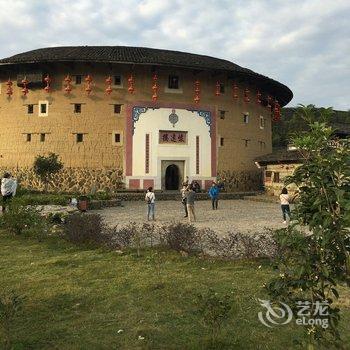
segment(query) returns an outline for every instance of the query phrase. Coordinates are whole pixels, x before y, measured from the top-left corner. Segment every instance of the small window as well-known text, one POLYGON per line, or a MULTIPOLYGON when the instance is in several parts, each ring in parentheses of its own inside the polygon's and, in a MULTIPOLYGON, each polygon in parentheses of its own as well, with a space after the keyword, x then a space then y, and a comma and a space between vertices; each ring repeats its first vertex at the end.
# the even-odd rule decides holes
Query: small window
POLYGON ((225 112, 227 111, 221 110, 219 110, 220 119, 225 119, 225 112))
POLYGON ((40 113, 42 114, 46 114, 47 112, 47 105, 45 104, 40 104, 40 113))
POLYGON ((245 147, 248 147, 249 145, 249 141, 251 140, 247 139, 243 139, 245 147))
POLYGON ((27 135, 26 133, 26 140, 27 142, 31 142, 32 136, 29 132, 27 135))
POLYGON ((249 120, 249 114, 248 113, 244 113, 243 116, 243 122, 246 124, 248 124, 249 120))
POLYGON ((220 83, 220 89, 219 87, 220 94, 224 94, 225 92, 225 85, 222 83, 220 83))
POLYGON ((27 104, 27 113, 29 114, 33 114, 34 112, 34 105, 33 104, 29 104, 28 106, 27 104))
POLYGON ((83 135, 84 136, 82 133, 78 133, 77 135, 76 133, 76 142, 78 143, 83 142, 83 137, 84 139, 83 135))
POLYGON ((81 113, 81 104, 74 104, 74 113, 81 113))
POLYGON ((49 105, 48 101, 39 101, 39 116, 47 116, 48 114, 48 109, 49 105))
POLYGON ((75 83, 76 85, 80 85, 82 81, 82 76, 80 75, 76 75, 75 78, 75 83))
POLYGON ((265 149, 266 147, 266 146, 265 142, 261 141, 259 141, 260 147, 260 149, 265 149))
POLYGON ((46 133, 45 135, 45 133, 41 133, 40 136, 40 142, 45 142, 46 133))
POLYGON ((220 140, 220 146, 224 146, 224 138, 221 137, 220 140))
POLYGON ((273 178, 273 182, 278 183, 280 182, 280 173, 278 172, 274 172, 273 178))
POLYGON ((169 77, 168 86, 169 89, 179 89, 179 77, 174 75, 170 75, 169 77))
POLYGON ((265 174, 265 182, 270 182, 271 180, 272 172, 270 171, 266 171, 265 174))
POLYGON ((114 85, 117 86, 121 86, 122 84, 122 79, 121 75, 115 75, 113 81, 114 85))
POLYGON ((114 113, 116 114, 120 114, 121 112, 121 104, 114 104, 114 113))
POLYGON ((265 118, 262 116, 260 116, 260 129, 264 129, 265 125, 265 118))
POLYGON ((115 133, 117 134, 114 134, 114 142, 116 143, 120 143, 121 141, 121 135, 119 133, 115 133))

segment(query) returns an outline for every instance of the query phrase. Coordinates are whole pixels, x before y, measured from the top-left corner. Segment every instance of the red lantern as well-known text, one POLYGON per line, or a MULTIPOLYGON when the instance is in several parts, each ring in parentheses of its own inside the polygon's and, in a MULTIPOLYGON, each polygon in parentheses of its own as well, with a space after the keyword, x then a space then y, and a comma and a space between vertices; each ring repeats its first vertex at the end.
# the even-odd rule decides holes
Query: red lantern
POLYGON ((249 89, 247 87, 244 91, 244 100, 247 104, 248 103, 250 102, 249 92, 250 93, 249 89))
POLYGON ((107 85, 106 90, 105 88, 105 92, 109 95, 110 95, 112 91, 112 86, 111 88, 112 83, 112 79, 110 75, 105 81, 107 85))
POLYGON ((216 96, 220 96, 220 83, 218 80, 216 83, 216 89, 215 94, 216 96))
POLYGON ((92 87, 91 87, 93 79, 92 78, 90 75, 87 75, 85 79, 86 83, 86 86, 85 91, 86 91, 89 96, 92 90, 92 87))
POLYGON ((133 94, 135 90, 134 87, 134 79, 132 74, 131 73, 128 79, 128 92, 132 94, 133 94))
POLYGON ((65 85, 65 89, 64 89, 67 94, 68 94, 72 91, 71 84, 72 79, 71 78, 69 75, 67 75, 64 80, 65 85))
POLYGON ((280 106, 277 100, 275 100, 274 106, 274 110, 273 121, 279 121, 281 118, 280 106))
POLYGON ((155 73, 152 78, 153 82, 152 89, 153 92, 152 99, 155 103, 156 102, 158 97, 158 85, 157 80, 158 82, 158 77, 156 73, 155 73))
POLYGON ((51 83, 51 79, 48 74, 44 79, 44 80, 46 84, 45 88, 44 89, 48 94, 51 90, 50 83, 51 83))
POLYGON ((268 94, 267 99, 267 108, 271 108, 271 98, 268 94))
POLYGON ((29 83, 26 77, 22 80, 23 87, 22 90, 21 90, 24 96, 26 96, 26 93, 27 95, 29 91, 27 87, 28 83, 29 83))
POLYGON ((200 84, 199 80, 196 80, 194 84, 194 101, 197 105, 200 101, 200 84))
POLYGON ((11 96, 13 93, 12 85, 13 85, 12 81, 10 79, 10 77, 6 83, 7 87, 6 95, 7 93, 8 97, 12 97, 11 96))
POLYGON ((238 95, 238 87, 236 83, 233 83, 233 97, 236 101, 237 100, 239 96, 238 95))
POLYGON ((261 104, 261 96, 262 96, 260 92, 258 90, 257 95, 257 101, 256 99, 257 104, 261 104))

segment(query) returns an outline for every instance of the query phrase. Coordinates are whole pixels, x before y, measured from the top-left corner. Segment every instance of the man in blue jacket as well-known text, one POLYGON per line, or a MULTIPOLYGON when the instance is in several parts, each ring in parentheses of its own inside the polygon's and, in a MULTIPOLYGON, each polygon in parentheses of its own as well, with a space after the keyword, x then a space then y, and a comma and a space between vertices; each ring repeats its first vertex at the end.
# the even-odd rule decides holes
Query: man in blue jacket
POLYGON ((220 190, 216 183, 214 182, 213 182, 211 187, 208 192, 211 199, 212 204, 212 208, 213 210, 218 209, 218 198, 220 191, 220 190))

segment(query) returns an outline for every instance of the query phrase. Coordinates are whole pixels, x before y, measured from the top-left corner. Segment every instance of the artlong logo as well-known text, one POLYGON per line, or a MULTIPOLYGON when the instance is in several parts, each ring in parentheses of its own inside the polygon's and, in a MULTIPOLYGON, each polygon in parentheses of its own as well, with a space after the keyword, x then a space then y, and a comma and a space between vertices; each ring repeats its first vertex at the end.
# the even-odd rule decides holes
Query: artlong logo
POLYGON ((292 320, 293 314, 291 309, 286 303, 280 302, 281 307, 277 306, 273 306, 269 300, 263 300, 259 299, 260 303, 266 310, 264 314, 261 310, 258 314, 258 319, 267 327, 271 328, 275 325, 284 325, 288 323, 292 320))

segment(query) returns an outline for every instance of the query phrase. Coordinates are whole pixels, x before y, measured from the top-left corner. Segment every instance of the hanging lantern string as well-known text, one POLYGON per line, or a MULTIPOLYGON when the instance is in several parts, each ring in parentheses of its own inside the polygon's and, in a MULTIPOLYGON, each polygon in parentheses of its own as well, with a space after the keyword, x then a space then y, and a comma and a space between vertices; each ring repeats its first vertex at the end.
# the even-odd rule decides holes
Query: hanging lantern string
POLYGON ((67 75, 64 79, 64 81, 65 89, 64 89, 67 94, 69 94, 70 93, 72 89, 71 84, 72 79, 71 79, 70 75, 67 75))
POLYGON ((89 96, 92 91, 92 81, 93 81, 92 77, 88 74, 85 79, 86 83, 86 86, 85 91, 86 91, 89 96))
POLYGON ((112 86, 111 88, 112 83, 112 79, 110 75, 108 78, 106 78, 105 82, 107 86, 105 90, 105 92, 109 95, 110 95, 112 91, 112 86))
POLYGON ((13 92, 12 86, 13 84, 10 78, 9 78, 7 82, 6 81, 7 88, 6 95, 7 93, 8 97, 12 97, 10 96, 14 93, 13 92))
POLYGON ((46 87, 45 85, 44 89, 48 94, 51 90, 51 85, 50 87, 51 81, 51 79, 48 74, 47 74, 45 78, 44 79, 44 80, 46 84, 46 87))
POLYGON ((29 91, 27 87, 27 86, 29 83, 29 82, 25 76, 24 79, 22 81, 23 89, 22 87, 22 92, 25 97, 27 95, 29 91))
POLYGON ((152 78, 153 82, 152 89, 153 92, 152 99, 155 103, 156 102, 158 97, 158 77, 156 73, 155 72, 152 78))
POLYGON ((197 105, 200 101, 200 83, 198 79, 197 79, 194 84, 194 101, 197 105))
POLYGON ((128 92, 132 94, 133 94, 135 90, 134 87, 134 79, 132 74, 131 73, 128 79, 128 92))

